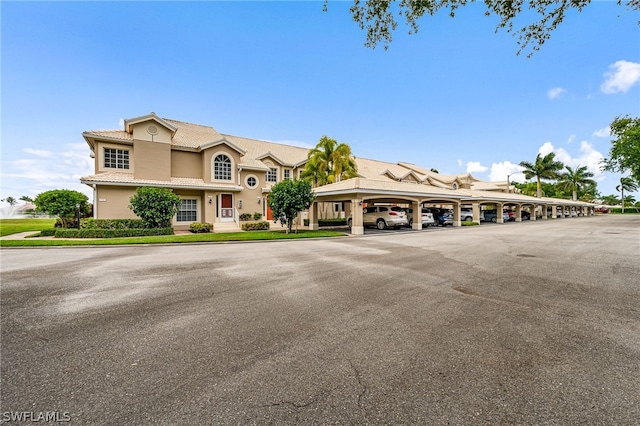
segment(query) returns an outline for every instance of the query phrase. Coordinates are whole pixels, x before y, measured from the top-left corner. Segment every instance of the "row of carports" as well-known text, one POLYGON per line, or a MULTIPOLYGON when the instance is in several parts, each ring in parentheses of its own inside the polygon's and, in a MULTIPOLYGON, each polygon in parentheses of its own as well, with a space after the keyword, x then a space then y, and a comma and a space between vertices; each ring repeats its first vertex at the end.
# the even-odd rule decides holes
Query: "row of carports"
MULTIPOLYGON (((317 196, 308 211, 309 229, 314 230, 319 229, 318 221, 319 203, 328 202, 345 202, 345 215, 352 218, 351 234, 364 234, 363 215, 363 205, 386 204, 406 205, 418 213, 424 204, 430 206, 437 205, 452 209, 453 213, 453 226, 461 226, 461 210, 463 206, 472 208, 474 222, 480 222, 481 207, 491 204, 499 213, 506 207, 515 211, 515 221, 521 221, 523 208, 529 209, 531 220, 553 218, 558 217, 559 207, 563 215, 566 210, 575 211, 578 216, 594 215, 595 204, 552 198, 539 198, 518 194, 486 191, 458 190, 450 190, 431 187, 427 185, 398 182, 378 181, 356 178, 313 189, 317 196)), ((412 228, 418 230, 422 228, 421 221, 414 221, 412 228)), ((497 222, 502 224, 504 220, 502 214, 497 214, 497 222)))

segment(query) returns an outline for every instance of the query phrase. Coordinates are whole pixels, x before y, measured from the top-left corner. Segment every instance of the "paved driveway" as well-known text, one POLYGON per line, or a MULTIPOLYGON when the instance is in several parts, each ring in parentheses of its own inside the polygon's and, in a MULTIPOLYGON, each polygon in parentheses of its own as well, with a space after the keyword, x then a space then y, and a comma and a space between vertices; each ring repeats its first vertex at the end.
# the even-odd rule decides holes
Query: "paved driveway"
POLYGON ((486 424, 637 424, 640 417, 640 217, 604 216, 566 220, 526 222, 515 226, 477 226, 439 232, 397 232, 337 239, 224 244, 125 247, 1 249, 1 342, 2 416, 9 412, 68 412, 74 424, 486 424))

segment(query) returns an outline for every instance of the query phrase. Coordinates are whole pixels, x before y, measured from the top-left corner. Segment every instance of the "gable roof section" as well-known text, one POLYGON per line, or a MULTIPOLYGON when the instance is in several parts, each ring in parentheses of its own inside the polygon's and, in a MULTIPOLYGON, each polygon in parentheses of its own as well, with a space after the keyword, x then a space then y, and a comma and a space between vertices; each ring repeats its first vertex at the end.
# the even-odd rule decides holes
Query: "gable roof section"
POLYGON ((235 144, 229 141, 224 137, 221 138, 215 141, 208 142, 200 146, 200 150, 203 150, 220 145, 226 145, 228 146, 239 153, 239 154, 244 155, 246 154, 246 151, 235 144))
POLYGON ((163 118, 158 117, 155 113, 151 112, 150 114, 130 119, 126 119, 124 122, 125 131, 129 133, 133 133, 133 125, 141 123, 148 121, 154 121, 164 127, 171 131, 172 135, 177 131, 177 128, 163 118))

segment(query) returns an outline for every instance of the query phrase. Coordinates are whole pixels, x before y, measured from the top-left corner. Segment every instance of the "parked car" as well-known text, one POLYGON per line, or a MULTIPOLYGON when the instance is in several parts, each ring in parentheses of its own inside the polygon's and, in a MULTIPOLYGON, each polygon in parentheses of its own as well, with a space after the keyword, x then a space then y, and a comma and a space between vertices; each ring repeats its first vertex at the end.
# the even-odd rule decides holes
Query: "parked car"
POLYGON ((516 212, 512 210, 505 210, 506 214, 507 212, 508 218, 504 220, 506 221, 515 221, 516 219, 516 212))
POLYGON ((429 207, 425 209, 432 214, 437 224, 441 226, 453 225, 453 214, 450 210, 441 208, 433 207, 429 207))
MULTIPOLYGON (((484 210, 481 215, 481 221, 490 221, 496 223, 497 221, 497 212, 494 208, 493 210, 484 210)), ((505 211, 503 211, 503 221, 506 222, 509 220, 509 214, 505 211)))
MULTIPOLYGON (((397 229, 408 224, 406 213, 401 207, 395 206, 371 206, 365 208, 363 214, 363 226, 375 226, 380 230, 385 229, 388 227, 394 227, 397 229)), ((352 218, 350 217, 347 221, 348 228, 351 228, 352 224, 352 218)))
POLYGON ((461 211, 461 219, 462 221, 471 222, 473 221, 473 210, 470 208, 462 208, 461 211))
POLYGON ((531 213, 529 211, 523 210, 521 212, 521 218, 523 221, 526 220, 530 220, 531 216, 531 213))
MULTIPOLYGON (((422 226, 425 227, 432 226, 436 226, 436 222, 434 218, 432 213, 425 208, 421 208, 421 216, 422 226)), ((413 222, 413 208, 404 208, 407 215, 408 222, 408 226, 412 228, 413 222)))

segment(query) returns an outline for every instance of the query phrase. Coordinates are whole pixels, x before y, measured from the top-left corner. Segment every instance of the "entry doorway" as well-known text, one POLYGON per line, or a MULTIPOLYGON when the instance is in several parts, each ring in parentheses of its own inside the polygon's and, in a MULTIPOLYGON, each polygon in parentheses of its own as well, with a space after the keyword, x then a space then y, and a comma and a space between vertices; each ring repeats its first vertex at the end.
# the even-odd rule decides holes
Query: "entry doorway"
POLYGON ((233 194, 220 194, 221 202, 221 207, 220 212, 221 222, 230 222, 234 220, 233 198, 233 194))

